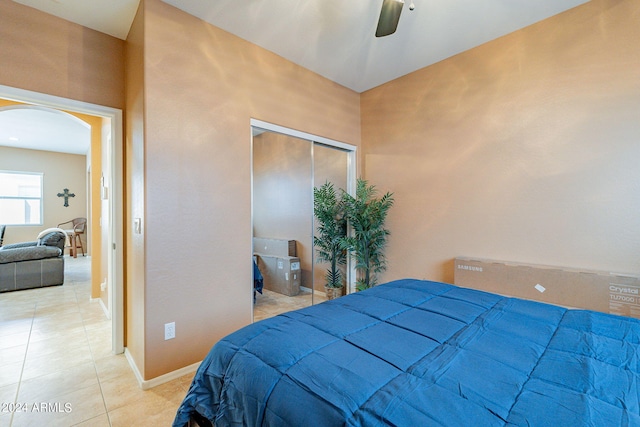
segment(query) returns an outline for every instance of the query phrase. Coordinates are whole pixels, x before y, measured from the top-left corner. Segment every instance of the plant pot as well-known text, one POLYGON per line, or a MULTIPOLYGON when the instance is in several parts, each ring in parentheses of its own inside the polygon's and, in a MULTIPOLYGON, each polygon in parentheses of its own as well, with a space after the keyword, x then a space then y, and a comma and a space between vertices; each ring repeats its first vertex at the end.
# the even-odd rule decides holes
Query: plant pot
POLYGON ((325 292, 327 300, 330 300, 335 299, 342 296, 343 294, 343 287, 336 288, 332 287, 329 287, 325 286, 325 292))

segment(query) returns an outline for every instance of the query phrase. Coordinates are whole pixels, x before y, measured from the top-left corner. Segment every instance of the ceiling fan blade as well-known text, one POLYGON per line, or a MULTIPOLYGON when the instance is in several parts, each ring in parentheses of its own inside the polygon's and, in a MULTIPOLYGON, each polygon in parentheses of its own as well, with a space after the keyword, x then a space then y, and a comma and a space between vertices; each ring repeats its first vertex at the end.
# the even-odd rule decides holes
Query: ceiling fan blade
POLYGON ((386 36, 392 34, 396 31, 401 12, 404 5, 404 0, 383 0, 381 11, 375 35, 378 37, 386 36))

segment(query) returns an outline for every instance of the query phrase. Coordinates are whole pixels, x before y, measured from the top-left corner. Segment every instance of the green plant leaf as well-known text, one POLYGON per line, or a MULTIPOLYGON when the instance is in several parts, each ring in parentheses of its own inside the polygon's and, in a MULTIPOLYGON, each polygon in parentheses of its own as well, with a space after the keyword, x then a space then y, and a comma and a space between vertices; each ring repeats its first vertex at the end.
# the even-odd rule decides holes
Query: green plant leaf
POLYGON ((342 190, 342 201, 347 219, 352 229, 352 235, 343 239, 342 247, 353 252, 356 262, 356 268, 359 272, 359 278, 357 282, 357 289, 365 289, 375 285, 377 281, 377 274, 387 269, 384 251, 389 233, 384 227, 387 215, 394 202, 393 194, 388 192, 381 197, 377 198, 377 190, 374 185, 369 185, 366 180, 358 179, 356 186, 356 193, 355 197, 342 190))
POLYGON ((317 262, 326 262, 330 263, 330 268, 325 276, 327 287, 342 287, 342 275, 340 271, 340 266, 346 264, 346 249, 342 247, 342 242, 347 234, 347 220, 342 202, 332 183, 327 181, 322 186, 314 188, 314 215, 316 219, 316 232, 314 236, 313 243, 316 250, 316 258, 317 262))

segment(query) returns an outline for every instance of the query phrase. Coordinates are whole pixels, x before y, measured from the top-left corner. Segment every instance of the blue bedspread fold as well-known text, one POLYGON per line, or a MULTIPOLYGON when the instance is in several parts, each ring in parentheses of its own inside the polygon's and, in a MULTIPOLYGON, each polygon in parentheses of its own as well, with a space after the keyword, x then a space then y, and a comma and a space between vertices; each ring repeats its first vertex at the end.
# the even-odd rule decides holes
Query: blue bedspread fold
POLYGON ((185 426, 194 410, 219 426, 468 426, 472 424, 480 426, 640 426, 640 320, 594 312, 568 309, 429 281, 403 279, 256 323, 231 334, 216 344, 200 366, 189 391, 176 415, 174 427, 185 426))

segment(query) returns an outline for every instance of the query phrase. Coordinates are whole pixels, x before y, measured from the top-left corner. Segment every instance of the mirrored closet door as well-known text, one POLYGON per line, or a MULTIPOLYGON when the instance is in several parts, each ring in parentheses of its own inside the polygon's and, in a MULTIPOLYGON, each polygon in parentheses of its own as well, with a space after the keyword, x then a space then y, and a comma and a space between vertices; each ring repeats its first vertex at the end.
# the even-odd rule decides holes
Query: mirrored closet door
MULTIPOLYGON (((326 265, 316 263, 313 245, 313 236, 316 228, 313 212, 313 188, 328 181, 333 183, 336 189, 351 192, 355 181, 355 147, 349 145, 258 121, 252 121, 252 210, 254 281, 254 321, 314 304, 325 300, 324 281, 326 265)), ((350 269, 345 265, 345 274, 350 269)))

